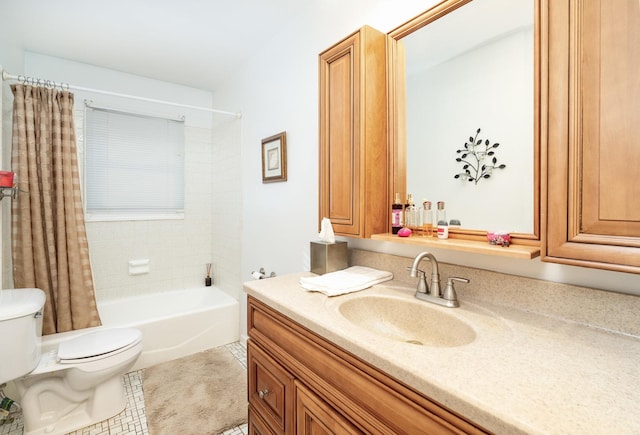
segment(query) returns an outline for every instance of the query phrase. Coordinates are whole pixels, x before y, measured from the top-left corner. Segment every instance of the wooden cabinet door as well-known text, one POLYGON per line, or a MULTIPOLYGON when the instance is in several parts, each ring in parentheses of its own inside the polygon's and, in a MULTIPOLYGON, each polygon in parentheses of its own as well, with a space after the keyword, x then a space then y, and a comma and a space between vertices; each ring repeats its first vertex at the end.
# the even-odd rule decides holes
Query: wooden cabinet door
POLYGON ((252 406, 249 406, 248 431, 248 435, 274 435, 274 432, 271 431, 267 424, 263 421, 258 412, 256 412, 252 406))
POLYGON ((270 357, 250 340, 247 343, 248 369, 248 380, 249 402, 256 411, 277 434, 287 434, 292 433, 293 425, 293 402, 294 398, 293 385, 293 376, 289 373, 278 363, 270 357))
POLYGON ((546 171, 546 202, 543 219, 547 222, 544 260, 606 269, 640 273, 640 151, 640 2, 636 0, 548 0, 544 3, 548 10, 548 79, 546 93, 548 101, 548 123, 546 155, 543 161, 546 171))
POLYGON ((319 221, 326 216, 331 219, 335 234, 356 237, 368 237, 372 234, 387 232, 390 218, 390 203, 387 199, 388 171, 386 88, 386 35, 367 26, 320 54, 319 87, 320 138, 319 175, 319 221))
POLYGON ((301 435, 321 435, 344 434, 364 434, 359 430, 315 394, 306 388, 302 383, 295 381, 296 409, 296 434, 301 435))

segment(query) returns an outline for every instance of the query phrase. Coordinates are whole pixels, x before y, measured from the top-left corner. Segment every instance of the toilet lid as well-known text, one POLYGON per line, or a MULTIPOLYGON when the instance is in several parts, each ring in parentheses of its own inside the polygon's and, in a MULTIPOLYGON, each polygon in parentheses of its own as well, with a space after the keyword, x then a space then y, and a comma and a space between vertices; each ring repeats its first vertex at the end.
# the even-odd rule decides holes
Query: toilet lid
POLYGON ((0 290, 0 321, 10 320, 16 318, 34 314, 42 309, 45 303, 45 294, 42 290, 34 288, 26 288, 22 289, 10 289, 0 290))
POLYGON ((61 342, 58 348, 58 360, 66 360, 88 358, 112 352, 128 346, 140 340, 142 336, 142 332, 134 328, 115 328, 113 329, 104 329, 82 335, 78 337, 61 342))

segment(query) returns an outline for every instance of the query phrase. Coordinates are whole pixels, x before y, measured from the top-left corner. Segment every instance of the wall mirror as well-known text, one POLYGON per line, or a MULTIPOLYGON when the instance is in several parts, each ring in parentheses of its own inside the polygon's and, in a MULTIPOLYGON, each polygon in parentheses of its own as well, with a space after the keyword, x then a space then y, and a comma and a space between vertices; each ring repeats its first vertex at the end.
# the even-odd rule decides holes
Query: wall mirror
POLYGON ((460 219, 463 228, 453 231, 454 237, 469 238, 481 237, 486 231, 508 230, 522 243, 537 243, 539 235, 539 43, 537 0, 445 0, 389 33, 390 137, 392 152, 392 174, 389 190, 390 199, 398 192, 404 198, 410 192, 418 206, 425 199, 432 202, 434 210, 437 201, 445 201, 448 219, 460 219), (498 143, 491 156, 476 147, 482 162, 478 165, 473 155, 467 155, 462 163, 455 159, 465 154, 465 143, 479 143, 484 147, 486 142, 491 146, 498 143), (495 169, 487 175, 480 172, 482 164, 493 165, 493 157, 504 169, 495 169), (471 171, 474 180, 467 181, 465 176, 454 178, 467 170, 471 171))

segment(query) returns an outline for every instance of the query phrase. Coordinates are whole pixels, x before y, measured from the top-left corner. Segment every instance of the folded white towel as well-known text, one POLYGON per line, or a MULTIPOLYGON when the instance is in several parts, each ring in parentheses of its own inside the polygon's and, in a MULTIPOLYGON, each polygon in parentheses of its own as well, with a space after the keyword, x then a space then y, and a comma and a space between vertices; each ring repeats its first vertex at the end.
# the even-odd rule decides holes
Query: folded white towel
POLYGON ((330 296, 334 296, 362 290, 393 278, 393 273, 362 266, 353 266, 346 269, 329 273, 315 277, 306 277, 300 278, 300 285, 307 290, 312 291, 318 291, 330 296))

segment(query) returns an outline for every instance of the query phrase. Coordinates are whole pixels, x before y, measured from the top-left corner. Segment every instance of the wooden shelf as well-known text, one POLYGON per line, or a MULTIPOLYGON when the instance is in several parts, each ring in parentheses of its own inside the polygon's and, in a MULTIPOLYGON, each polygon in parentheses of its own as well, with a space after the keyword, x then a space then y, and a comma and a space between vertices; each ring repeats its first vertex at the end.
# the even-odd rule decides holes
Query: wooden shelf
POLYGON ((372 240, 386 241, 388 242, 409 244, 448 250, 462 251, 467 252, 498 256, 525 259, 532 259, 540 255, 540 246, 512 244, 508 247, 503 247, 491 245, 487 242, 451 238, 444 240, 418 236, 402 237, 389 233, 375 234, 371 236, 372 240))

